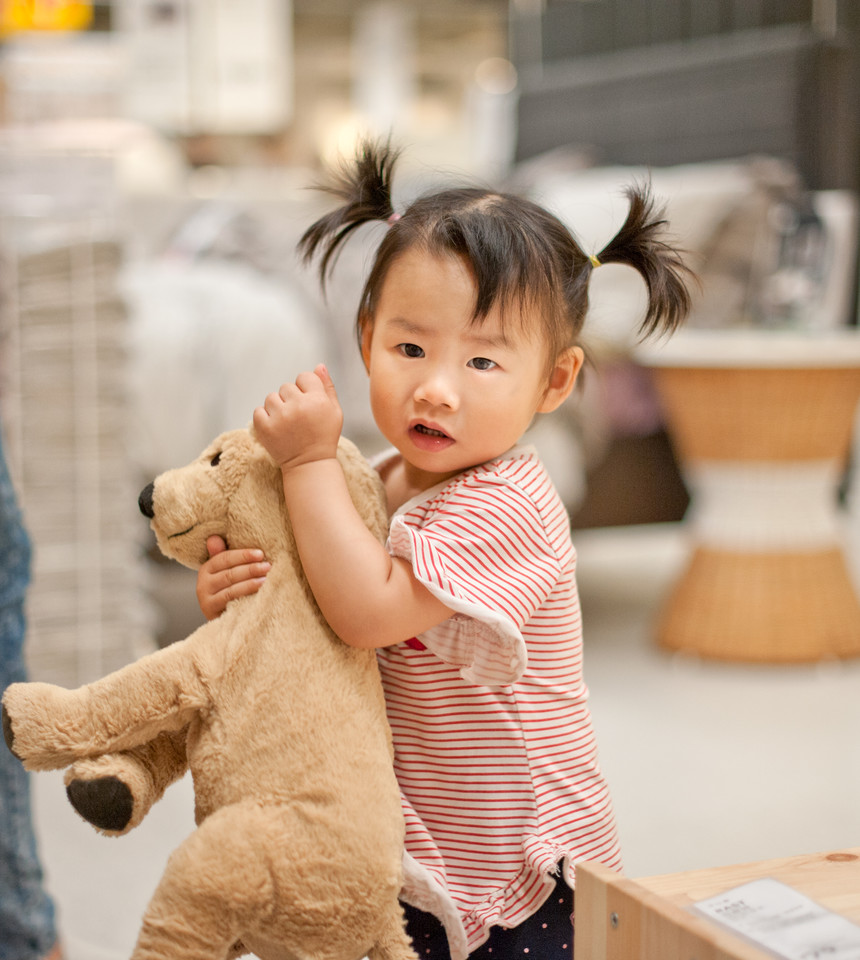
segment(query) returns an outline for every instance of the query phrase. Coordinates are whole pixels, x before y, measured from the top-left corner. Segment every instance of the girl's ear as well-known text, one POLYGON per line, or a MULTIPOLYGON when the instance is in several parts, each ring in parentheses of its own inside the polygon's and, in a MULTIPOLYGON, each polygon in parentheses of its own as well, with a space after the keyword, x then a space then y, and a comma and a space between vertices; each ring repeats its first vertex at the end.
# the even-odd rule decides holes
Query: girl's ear
POLYGON ((555 410, 571 393, 584 361, 584 351, 579 347, 569 347, 557 359, 550 374, 547 388, 536 412, 545 413, 555 410))
POLYGON ((369 373, 370 361, 370 351, 372 336, 372 319, 366 318, 363 322, 360 339, 360 346, 361 354, 365 368, 369 373))

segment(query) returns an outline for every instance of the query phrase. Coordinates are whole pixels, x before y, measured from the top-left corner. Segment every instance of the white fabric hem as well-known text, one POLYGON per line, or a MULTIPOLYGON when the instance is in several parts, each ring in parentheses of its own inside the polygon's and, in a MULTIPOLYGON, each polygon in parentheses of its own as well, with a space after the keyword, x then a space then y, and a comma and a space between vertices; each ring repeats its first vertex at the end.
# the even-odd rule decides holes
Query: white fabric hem
MULTIPOLYGON (((511 924, 504 921, 502 915, 506 898, 502 890, 496 896, 500 905, 498 915, 482 923, 480 938, 469 946, 466 931, 459 910, 448 892, 420 862, 404 850, 403 857, 403 886, 400 897, 414 907, 436 917, 444 927, 448 941, 451 960, 467 960, 469 953, 477 949, 488 940, 493 926, 511 929, 511 924)), ((557 880, 562 879, 568 887, 575 890, 574 873, 574 854, 566 847, 560 844, 556 849, 556 859, 553 863, 539 867, 526 861, 523 867, 524 871, 539 875, 544 881, 545 894, 532 912, 537 912, 551 895, 557 880)))
MULTIPOLYGON (((416 570, 414 564, 412 530, 402 522, 398 527, 397 534, 405 533, 401 548, 393 547, 392 554, 412 564, 415 578, 438 599, 455 612, 488 628, 480 637, 475 637, 471 652, 472 660, 467 664, 452 658, 446 644, 435 639, 431 630, 419 637, 424 646, 444 662, 460 667, 460 675, 466 681, 473 684, 497 687, 510 685, 522 677, 528 662, 527 648, 521 632, 513 620, 496 610, 456 597, 416 570), (476 656, 479 644, 493 647, 491 658, 484 658, 484 663, 476 656)), ((395 518, 389 538, 389 550, 396 522, 395 518)))
MULTIPOLYGON (((514 622, 496 611, 460 600, 417 575, 417 579, 439 599, 457 613, 486 625, 492 630, 492 635, 483 636, 480 642, 489 643, 494 642, 502 659, 507 658, 507 669, 503 675, 483 671, 475 661, 460 668, 460 675, 465 681, 479 685, 502 686, 513 684, 521 678, 527 666, 528 658, 525 642, 514 622)), ((422 635, 422 640, 429 649, 442 659, 441 652, 435 649, 432 635, 422 635)))
POLYGON ((465 930, 458 910, 453 900, 447 892, 421 863, 404 850, 403 855, 403 886, 401 892, 401 898, 414 907, 437 917, 442 924, 446 932, 451 960, 467 960, 469 952, 465 930))

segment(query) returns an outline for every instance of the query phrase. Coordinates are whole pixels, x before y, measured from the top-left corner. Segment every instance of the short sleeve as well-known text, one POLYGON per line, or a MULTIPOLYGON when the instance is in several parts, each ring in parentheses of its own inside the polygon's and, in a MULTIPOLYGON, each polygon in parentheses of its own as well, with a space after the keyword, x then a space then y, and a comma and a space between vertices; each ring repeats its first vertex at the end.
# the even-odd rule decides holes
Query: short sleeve
POLYGON ((562 565, 549 540, 539 506, 525 490, 497 475, 477 476, 457 486, 427 512, 420 525, 411 522, 409 513, 395 516, 390 529, 388 548, 392 555, 408 560, 417 579, 456 614, 420 636, 425 646, 445 662, 459 666, 464 680, 490 686, 506 685, 518 680, 526 667, 527 655, 522 628, 547 598, 562 574, 562 565))

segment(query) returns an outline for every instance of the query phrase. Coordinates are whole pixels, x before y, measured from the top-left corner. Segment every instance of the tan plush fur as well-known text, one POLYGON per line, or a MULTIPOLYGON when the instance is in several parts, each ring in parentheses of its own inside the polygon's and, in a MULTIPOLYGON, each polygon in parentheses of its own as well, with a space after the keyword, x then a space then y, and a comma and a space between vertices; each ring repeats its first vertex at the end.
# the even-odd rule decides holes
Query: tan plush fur
MULTIPOLYGON (((71 768, 65 780, 84 789, 115 783, 132 806, 128 822, 106 832, 121 833, 137 825, 168 784, 190 767, 194 784, 197 828, 172 856, 145 915, 133 960, 217 960, 249 951, 270 960, 414 960, 398 901, 404 828, 380 681, 373 651, 351 649, 336 638, 321 617, 303 575, 285 514, 279 469, 246 429, 223 434, 192 464, 159 476, 152 487, 152 525, 162 552, 193 568, 207 559, 206 537, 220 533, 231 547, 260 546, 273 566, 259 593, 230 603, 224 614, 187 638, 76 691, 40 683, 12 684, 3 696, 6 741, 29 770, 71 768)), ((383 492, 375 473, 351 445, 342 440, 339 454, 354 502, 371 529, 382 538, 387 524, 383 492)))

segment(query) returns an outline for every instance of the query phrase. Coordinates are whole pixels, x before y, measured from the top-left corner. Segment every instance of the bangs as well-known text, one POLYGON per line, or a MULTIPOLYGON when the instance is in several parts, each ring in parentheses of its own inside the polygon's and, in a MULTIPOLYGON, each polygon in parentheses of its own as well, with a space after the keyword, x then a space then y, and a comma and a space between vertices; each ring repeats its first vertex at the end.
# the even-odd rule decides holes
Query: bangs
POLYGON ((456 191, 449 198, 447 212, 426 224, 424 245, 428 253, 436 255, 459 255, 468 263, 475 279, 476 293, 473 321, 478 326, 496 308, 503 331, 513 319, 522 334, 538 333, 545 337, 554 354, 567 345, 569 320, 562 291, 568 286, 563 263, 567 258, 559 256, 558 239, 564 251, 574 244, 572 238, 560 222, 529 201, 507 195, 478 193, 473 196, 461 197, 469 191, 456 191), (540 330, 535 330, 529 318, 540 317, 540 330))
POLYGON ((557 218, 530 201, 513 195, 493 193, 478 189, 463 188, 445 191, 417 199, 385 234, 364 290, 357 328, 359 339, 365 322, 374 315, 386 274, 398 256, 415 247, 433 256, 456 256, 465 260, 473 274, 476 290, 473 323, 478 326, 496 309, 502 329, 528 336, 541 336, 546 342, 552 359, 574 342, 587 306, 587 284, 582 284, 582 271, 575 270, 578 248, 570 232, 557 218))

